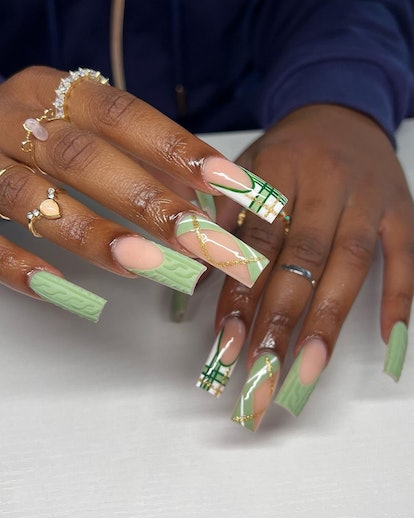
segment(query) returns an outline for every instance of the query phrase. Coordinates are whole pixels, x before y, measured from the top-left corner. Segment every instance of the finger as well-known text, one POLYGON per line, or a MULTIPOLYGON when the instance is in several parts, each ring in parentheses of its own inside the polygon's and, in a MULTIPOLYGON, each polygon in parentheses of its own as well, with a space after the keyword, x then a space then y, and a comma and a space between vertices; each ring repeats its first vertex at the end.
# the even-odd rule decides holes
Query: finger
POLYGON ((0 235, 0 282, 5 285, 25 295, 45 301, 70 312, 94 322, 98 321, 106 303, 105 299, 83 288, 64 279, 62 274, 51 265, 32 254, 18 247, 0 235))
POLYGON ((395 381, 399 380, 403 368, 408 341, 408 325, 414 291, 414 214, 412 200, 404 199, 385 214, 380 228, 382 245, 384 256, 384 275, 381 311, 381 329, 383 338, 388 347, 384 367, 384 371, 392 377, 395 381))
POLYGON ((66 121, 57 120, 49 123, 47 139, 43 140, 36 140, 36 161, 40 167, 61 181, 83 192, 109 208, 136 223, 158 238, 168 243, 174 248, 202 259, 248 285, 252 285, 262 272, 268 261, 265 257, 230 234, 207 218, 191 204, 183 200, 151 176, 148 172, 106 141, 85 130, 81 130, 66 121))
MULTIPOLYGON (((275 401, 295 415, 299 415, 315 387, 320 376, 330 360, 336 340, 346 317, 367 275, 374 254, 380 210, 374 206, 365 207, 362 203, 356 203, 349 207, 339 226, 329 258, 307 314, 294 349, 295 359, 276 397, 275 401)), ((363 192, 360 200, 364 199, 363 192)))
POLYGON ((248 287, 227 276, 220 295, 216 315, 216 338, 206 362, 198 379, 197 386, 217 397, 221 395, 236 365, 256 310, 257 304, 271 272, 271 269, 284 234, 283 229, 280 225, 276 225, 275 229, 280 226, 279 232, 273 232, 269 234, 269 225, 251 215, 246 215, 242 228, 245 242, 253 241, 252 236, 255 236, 255 244, 271 261, 263 273, 252 287, 248 287))
MULTIPOLYGON (((93 80, 74 80, 75 75, 71 75, 67 92, 62 100, 65 105, 65 114, 76 126, 97 134, 146 162, 179 178, 194 188, 212 194, 223 193, 270 222, 274 220, 286 201, 283 195, 254 175, 230 162, 214 149, 144 102, 127 93, 108 86, 104 86, 93 80)), ((37 93, 38 100, 43 112, 44 106, 50 106, 53 100, 51 96, 65 73, 48 68, 34 67, 19 73, 7 82, 6 88, 10 91, 16 83, 23 84, 19 89, 20 95, 19 104, 29 110, 33 109, 33 90, 37 93)), ((6 117, 8 128, 15 118, 14 110, 6 117)))
POLYGON ((188 294, 192 293, 199 278, 205 270, 205 266, 190 258, 144 238, 109 220, 99 216, 64 192, 59 191, 44 178, 36 175, 28 168, 15 163, 8 167, 0 177, 0 207, 3 214, 24 225, 28 224, 29 229, 38 237, 42 236, 96 265, 111 271, 116 274, 135 278, 139 275, 151 279, 188 294))
MULTIPOLYGON (((292 333, 313 292, 312 279, 318 280, 322 276, 336 230, 336 223, 339 219, 344 193, 334 185, 337 181, 333 175, 327 179, 327 190, 332 195, 327 204, 323 194, 315 191, 309 181, 305 181, 303 187, 294 200, 294 206, 290 228, 271 275, 268 280, 253 327, 248 357, 249 374, 233 413, 233 420, 252 431, 257 430, 274 393, 286 354, 292 333), (295 274, 309 271, 311 279, 295 274), (252 379, 256 383, 257 390, 251 390, 252 379)), ((255 244, 255 233, 252 238, 255 244)))

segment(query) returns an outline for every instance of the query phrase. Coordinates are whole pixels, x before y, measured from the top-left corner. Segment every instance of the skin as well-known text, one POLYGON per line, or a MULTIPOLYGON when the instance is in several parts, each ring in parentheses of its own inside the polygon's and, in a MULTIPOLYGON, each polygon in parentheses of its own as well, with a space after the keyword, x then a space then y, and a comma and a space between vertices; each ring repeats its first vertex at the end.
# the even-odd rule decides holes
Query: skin
MULTIPOLYGON (((181 253, 191 255, 181 247, 175 236, 175 222, 184 211, 203 214, 176 192, 178 183, 185 187, 183 193, 191 191, 189 187, 212 194, 217 194, 202 178, 200 168, 206 157, 222 157, 218 152, 142 101, 125 92, 89 81, 80 82, 70 91, 69 120, 56 120, 42 123, 49 133, 47 141, 43 142, 33 138, 36 162, 49 177, 33 174, 25 168, 18 168, 19 163, 32 165, 29 154, 21 150, 20 143, 26 136, 21 122, 34 115, 39 116, 55 100, 54 90, 67 73, 44 67, 31 67, 19 73, 0 85, 0 128, 3 136, 0 149, 0 169, 13 164, 17 166, 0 177, 0 212, 23 225, 27 224, 27 210, 33 208, 46 197, 47 190, 55 179, 82 192, 140 226, 181 253), (165 186, 166 173, 172 177, 173 191, 165 186), (143 163, 150 163, 148 168, 143 167, 143 163)), ((131 235, 131 230, 99 216, 67 194, 60 192, 58 200, 62 213, 62 218, 51 221, 42 217, 35 225, 43 237, 52 241, 102 268, 127 277, 132 275, 115 262, 111 254, 111 243, 121 235, 131 235)), ((61 275, 54 267, 0 237, 0 282, 30 296, 36 296, 29 288, 27 275, 35 267, 61 275)))
MULTIPOLYGON (((240 156, 238 162, 271 183, 277 178, 277 186, 289 199, 285 212, 293 216, 289 234, 285 239, 283 222, 278 218, 271 228, 248 213, 238 234, 241 239, 264 253, 272 262, 252 289, 247 289, 227 277, 219 300, 216 323, 218 328, 227 314, 236 311, 252 334, 248 357, 249 369, 259 354, 271 351, 283 362, 287 351, 292 331, 302 314, 307 311, 293 351, 296 357, 307 338, 317 336, 324 342, 330 359, 343 323, 369 271, 376 245, 379 241, 384 258, 383 288, 381 306, 381 334, 386 343, 396 321, 408 323, 414 290, 414 205, 402 170, 390 141, 377 124, 365 115, 343 107, 328 105, 313 105, 296 110, 269 130, 240 156), (306 279, 278 269, 277 265, 294 263, 309 269, 318 283, 314 291, 306 279), (254 318, 257 303, 260 309, 254 318)), ((224 199, 219 212, 219 223, 234 221, 237 209, 224 199)))
MULTIPOLYGON (((295 346, 297 355, 307 337, 316 335, 326 343, 329 359, 344 320, 358 293, 370 267, 376 242, 380 242, 384 257, 384 276, 381 319, 382 337, 387 341, 393 324, 398 321, 408 322, 414 289, 414 208, 403 172, 388 138, 374 121, 361 114, 340 106, 314 105, 297 110, 270 129, 241 155, 238 162, 274 185, 290 199, 285 212, 293 216, 289 234, 285 238, 283 221, 279 218, 271 225, 248 213, 238 236, 272 261, 251 289, 227 277, 217 306, 216 331, 228 315, 237 315, 252 332, 248 358, 249 369, 259 354, 273 351, 283 363, 293 329, 312 298, 295 346), (294 263, 309 269, 319 284, 314 291, 307 280, 276 268, 283 263, 294 263)), ((177 250, 187 254, 175 238, 175 222, 183 212, 197 210, 175 191, 196 189, 212 194, 217 194, 201 177, 201 166, 207 157, 221 157, 219 153, 145 103, 124 92, 88 81, 77 84, 70 94, 69 119, 42 123, 50 135, 46 142, 35 141, 36 162, 50 177, 35 175, 17 165, 30 162, 30 157, 19 148, 25 134, 21 124, 27 118, 41 115, 54 99, 54 89, 67 73, 44 67, 32 67, 21 72, 0 85, 0 169, 12 164, 17 166, 0 177, 0 212, 23 225, 27 225, 26 212, 44 199, 47 188, 56 180, 77 189, 145 229, 177 250)), ((111 244, 118 236, 131 234, 130 230, 99 216, 66 193, 60 193, 58 199, 63 216, 55 221, 39 220, 36 227, 43 236, 100 267, 124 276, 133 276, 115 262, 111 253, 111 244)), ((28 286, 28 272, 40 268, 61 275, 52 265, 0 237, 0 282, 29 296, 35 296, 28 286)), ((240 207, 220 196, 218 223, 233 231, 240 207)))

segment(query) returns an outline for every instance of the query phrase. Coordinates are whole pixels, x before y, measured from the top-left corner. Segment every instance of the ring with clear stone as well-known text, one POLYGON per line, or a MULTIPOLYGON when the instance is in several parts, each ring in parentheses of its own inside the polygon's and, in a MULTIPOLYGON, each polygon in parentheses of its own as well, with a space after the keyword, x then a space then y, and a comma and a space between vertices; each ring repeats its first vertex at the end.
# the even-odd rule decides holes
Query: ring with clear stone
POLYGON ((70 92, 77 83, 83 80, 91 80, 103 85, 109 85, 109 79, 104 77, 100 72, 85 68, 78 68, 78 70, 69 72, 69 76, 62 78, 57 89, 55 90, 56 98, 53 103, 54 109, 54 119, 69 119, 68 110, 67 108, 70 92))
POLYGON ((53 220, 61 218, 60 207, 56 200, 58 192, 54 187, 49 187, 47 193, 47 198, 42 201, 39 207, 27 212, 28 228, 32 234, 36 237, 40 238, 43 236, 36 230, 35 225, 36 221, 42 218, 53 220))

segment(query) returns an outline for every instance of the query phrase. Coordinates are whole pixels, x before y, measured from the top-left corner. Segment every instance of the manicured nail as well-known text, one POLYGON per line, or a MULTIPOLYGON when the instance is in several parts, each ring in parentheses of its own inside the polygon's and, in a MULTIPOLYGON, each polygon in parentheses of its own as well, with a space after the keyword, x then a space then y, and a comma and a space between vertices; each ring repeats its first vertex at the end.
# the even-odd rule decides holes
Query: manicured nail
POLYGON ((61 308, 94 322, 98 321, 101 313, 107 301, 101 297, 83 288, 47 271, 40 270, 29 273, 29 287, 42 299, 61 308))
POLYGON ((179 243, 190 252, 247 286, 251 288, 269 262, 267 258, 207 218, 197 214, 185 213, 179 218, 176 229, 176 233, 179 243))
POLYGON ((247 379, 233 413, 232 418, 233 421, 252 431, 257 430, 263 418, 267 408, 273 396, 278 381, 280 370, 280 363, 277 357, 273 353, 260 355, 254 363, 248 375, 247 379))
POLYGON ((199 279, 206 267, 198 262, 184 255, 153 242, 138 236, 123 236, 114 240, 111 245, 112 250, 112 254, 116 262, 124 268, 131 272, 187 294, 192 294, 199 279))
POLYGON ((172 295, 170 313, 172 321, 179 323, 185 319, 187 311, 190 295, 174 290, 172 295))
POLYGON ((225 159, 217 157, 208 157, 203 164, 202 172, 204 179, 213 187, 223 194, 270 223, 272 223, 283 208, 287 202, 287 198, 276 189, 251 172, 225 159))
POLYGON ((300 353, 294 362, 275 399, 276 403, 290 411, 293 415, 298 416, 304 407, 312 392, 326 364, 327 358, 327 349, 324 343, 318 338, 310 338, 305 343, 300 353))
POLYGON ((244 323, 238 318, 233 317, 225 320, 224 324, 217 336, 202 372, 196 384, 196 386, 205 390, 216 397, 220 396, 228 381, 236 365, 240 353, 245 340, 246 334, 244 323))
POLYGON ((392 328, 388 343, 388 349, 384 366, 384 372, 392 377, 397 382, 400 378, 404 363, 408 342, 408 329, 404 322, 397 322, 392 328))
POLYGON ((209 216, 212 221, 216 221, 216 209, 214 197, 212 195, 195 190, 199 207, 209 216))

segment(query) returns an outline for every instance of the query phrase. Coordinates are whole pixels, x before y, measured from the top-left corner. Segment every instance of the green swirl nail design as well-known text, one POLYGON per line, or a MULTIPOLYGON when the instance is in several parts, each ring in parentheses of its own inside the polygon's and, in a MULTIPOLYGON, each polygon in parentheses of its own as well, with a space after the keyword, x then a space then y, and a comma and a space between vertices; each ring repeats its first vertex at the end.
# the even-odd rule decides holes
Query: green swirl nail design
POLYGON ((101 313, 107 301, 101 297, 81 287, 51 273, 44 271, 36 271, 29 276, 29 286, 36 294, 44 300, 70 312, 94 322, 98 321, 101 313))
POLYGON ((242 390, 241 395, 233 412, 232 418, 233 422, 237 423, 251 431, 256 431, 273 396, 276 386, 280 370, 280 363, 277 357, 270 353, 258 357, 254 363, 249 373, 248 378, 242 390), (254 397, 258 395, 260 389, 261 394, 260 397, 254 397), (261 391, 262 387, 265 390, 261 391))
POLYGON ((182 216, 177 225, 177 237, 182 245, 202 259, 248 286, 252 286, 269 262, 269 260, 251 247, 228 232, 212 221, 200 215, 190 214, 186 214, 182 216), (246 266, 247 271, 234 267, 246 266), (220 239, 220 234, 226 242, 225 245, 220 239))

